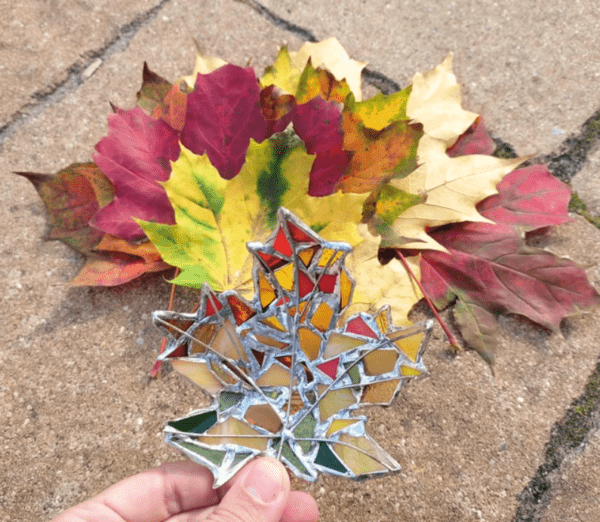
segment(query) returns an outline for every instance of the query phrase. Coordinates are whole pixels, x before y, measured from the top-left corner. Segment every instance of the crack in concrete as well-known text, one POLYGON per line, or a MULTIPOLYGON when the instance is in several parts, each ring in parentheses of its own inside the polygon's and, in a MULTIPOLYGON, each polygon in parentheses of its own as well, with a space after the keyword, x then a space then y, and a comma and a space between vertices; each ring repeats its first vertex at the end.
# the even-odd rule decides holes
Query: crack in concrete
POLYGON ((63 81, 48 88, 37 91, 30 96, 34 101, 26 104, 13 114, 8 122, 0 128, 0 153, 6 139, 13 134, 22 126, 32 119, 40 115, 44 110, 62 100, 65 96, 74 91, 88 79, 88 68, 95 70, 98 66, 98 60, 104 61, 114 54, 126 50, 133 39, 139 31, 154 19, 157 15, 171 0, 161 0, 158 4, 146 11, 137 15, 134 19, 120 27, 115 36, 100 49, 89 51, 82 56, 84 63, 79 61, 71 65, 67 70, 67 76, 63 81))

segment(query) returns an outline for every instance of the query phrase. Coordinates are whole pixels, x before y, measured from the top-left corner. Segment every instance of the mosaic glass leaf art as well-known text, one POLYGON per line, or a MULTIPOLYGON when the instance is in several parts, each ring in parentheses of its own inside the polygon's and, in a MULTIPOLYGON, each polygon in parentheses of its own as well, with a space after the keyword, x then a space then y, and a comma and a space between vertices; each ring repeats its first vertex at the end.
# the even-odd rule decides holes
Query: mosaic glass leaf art
POLYGON ((345 258, 352 249, 347 243, 325 241, 283 207, 278 212, 276 228, 265 243, 251 242, 246 245, 253 257, 254 299, 248 302, 233 291, 214 293, 206 283, 202 288, 199 309, 193 314, 159 311, 153 314, 154 321, 167 335, 169 343, 158 359, 171 361, 174 369, 198 386, 213 399, 211 406, 168 423, 164 430, 165 441, 191 459, 212 470, 215 488, 226 482, 249 460, 261 453, 282 460, 299 478, 314 482, 319 473, 358 479, 398 471, 401 467, 366 432, 366 415, 355 415, 356 409, 372 405, 389 405, 402 387, 411 379, 427 372, 421 357, 431 332, 431 321, 404 328, 394 327, 389 307, 384 307, 374 315, 362 312, 343 319, 343 315, 351 300, 355 282, 345 266, 345 258))

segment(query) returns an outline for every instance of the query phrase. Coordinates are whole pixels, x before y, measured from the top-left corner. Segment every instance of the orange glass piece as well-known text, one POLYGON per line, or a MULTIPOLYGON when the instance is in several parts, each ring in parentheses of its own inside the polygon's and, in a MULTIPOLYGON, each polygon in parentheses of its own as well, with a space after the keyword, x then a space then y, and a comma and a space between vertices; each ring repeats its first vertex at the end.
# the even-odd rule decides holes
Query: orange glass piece
POLYGON ((334 293, 337 280, 337 275, 333 274, 325 274, 320 276, 318 284, 319 288, 322 292, 330 293, 334 293))
POLYGON ((339 363, 339 358, 336 358, 329 361, 322 363, 316 367, 331 378, 335 380, 339 363))
POLYGON ((205 324, 196 329, 193 335, 195 341, 191 342, 190 354, 200 353, 204 353, 206 351, 206 347, 210 345, 215 335, 217 328, 217 324, 211 323, 213 324, 205 324))
MULTIPOLYGON (((272 364, 269 368, 261 377, 256 380, 256 384, 259 386, 290 386, 290 371, 277 364, 272 364)), ((293 382, 293 386, 297 386, 297 381, 294 377, 293 382)))
POLYGON ((233 444, 247 447, 263 451, 267 449, 269 437, 261 434, 247 423, 233 417, 228 417, 222 422, 214 425, 204 433, 211 436, 203 436, 198 438, 198 441, 206 444, 215 445, 233 444), (236 435, 241 435, 244 437, 236 437, 236 435), (257 437, 247 437, 254 435, 257 437))
POLYGON ((293 263, 288 263, 288 264, 279 269, 274 272, 276 278, 281 287, 285 290, 289 292, 293 291, 294 287, 294 267, 293 263))
POLYGON ((286 256, 292 256, 292 249, 285 235, 283 228, 280 227, 277 233, 275 240, 273 244, 273 248, 278 252, 286 256))
POLYGON ((300 347, 305 354, 311 361, 316 359, 318 357, 321 343, 321 337, 316 333, 306 327, 302 327, 298 329, 298 339, 300 347))
POLYGON ((418 376, 422 374, 423 373, 419 370, 415 369, 408 366, 401 366, 400 370, 402 375, 405 376, 418 376))
POLYGON ((333 444, 334 451, 343 463, 353 472, 357 475, 376 472, 382 472, 394 467, 394 463, 389 460, 389 459, 380 447, 367 437, 353 437, 347 434, 342 434, 339 440, 346 444, 333 444))
POLYGON ((315 286, 313 282, 308 275, 303 272, 299 270, 298 272, 299 294, 300 298, 302 298, 309 294, 313 291, 315 286))
POLYGON ((326 434, 327 437, 338 431, 356 423, 359 419, 337 419, 333 420, 326 434))
POLYGON ((385 334, 388 332, 390 324, 389 310, 390 309, 386 307, 381 309, 378 314, 374 318, 376 323, 381 333, 385 334))
POLYGON ((348 275, 345 269, 342 269, 340 275, 340 309, 343 309, 349 304, 353 286, 353 282, 348 275))
POLYGON ((259 295, 261 304, 263 311, 275 300, 276 296, 275 290, 261 270, 258 270, 258 277, 259 295))
POLYGON ((208 367, 205 362, 193 361, 182 359, 176 359, 172 361, 173 369, 187 378, 195 384, 199 386, 211 394, 214 394, 223 388, 222 384, 208 367))
POLYGON ((399 387, 400 380, 392 380, 368 385, 364 389, 361 398, 361 403, 388 404, 393 400, 399 387))
POLYGON ((355 334, 364 336, 376 339, 378 339, 377 335, 367 324, 362 317, 358 316, 353 319, 347 323, 345 330, 346 332, 350 332, 355 334))
POLYGON ((316 240, 298 227, 289 221, 288 222, 288 229, 293 240, 298 243, 305 243, 307 242, 314 243, 316 240))
MULTIPOLYGON (((306 314, 308 310, 306 307, 308 303, 305 301, 300 303, 299 303, 298 307, 299 313, 300 311, 301 317, 299 318, 299 322, 301 323, 305 322, 306 318, 306 314)), ((293 317, 296 315, 296 308, 297 307, 293 306, 288 309, 288 311, 289 315, 293 317)))
POLYGON ((381 349, 373 351, 366 355, 363 359, 365 374, 370 376, 379 375, 392 372, 399 357, 399 353, 394 350, 385 350, 381 349))
POLYGON ((313 314, 311 319, 311 323, 321 332, 325 332, 329 329, 334 313, 334 312, 329 305, 325 303, 321 303, 317 308, 313 314))
POLYGON ((331 266, 341 258, 343 254, 343 252, 325 248, 323 251, 318 263, 319 267, 331 266))
POLYGON ((282 332, 286 332, 286 329, 282 324, 275 316, 270 316, 272 317, 267 317, 267 318, 260 321, 263 324, 269 327, 279 331, 282 332))
POLYGON ((244 303, 241 299, 234 295, 228 295, 227 300, 230 306, 232 313, 237 325, 239 326, 255 315, 256 313, 248 304, 244 303))
POLYGON ((277 348, 282 349, 288 346, 289 345, 285 343, 269 337, 255 334, 255 338, 259 343, 277 348))
POLYGON ((283 425, 279 417, 272 407, 267 404, 257 405, 249 406, 244 417, 249 423, 260 427, 272 433, 278 433, 281 429, 283 425))
POLYGON ((323 357, 325 359, 329 359, 342 353, 356 348, 364 344, 364 340, 358 339, 335 332, 332 332, 329 336, 324 352, 323 357))
POLYGON ((324 421, 341 410, 341 409, 349 407, 357 402, 356 398, 350 389, 345 388, 336 390, 330 390, 326 393, 324 391, 329 387, 325 385, 318 385, 319 395, 326 394, 319 398, 319 408, 321 421, 324 421))
POLYGON ((320 249, 320 246, 313 246, 303 250, 298 253, 298 257, 299 257, 306 267, 308 267, 320 249))
POLYGON ((394 343, 398 348, 404 352, 411 361, 416 362, 421 344, 422 341, 425 334, 424 333, 420 333, 403 339, 398 340, 394 343))

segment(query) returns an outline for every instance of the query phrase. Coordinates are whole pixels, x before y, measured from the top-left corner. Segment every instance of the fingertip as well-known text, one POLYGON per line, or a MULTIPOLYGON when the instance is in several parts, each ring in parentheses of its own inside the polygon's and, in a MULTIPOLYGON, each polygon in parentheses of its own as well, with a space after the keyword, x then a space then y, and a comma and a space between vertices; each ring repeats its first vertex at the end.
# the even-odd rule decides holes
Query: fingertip
POLYGON ((298 491, 292 491, 289 496, 287 504, 282 515, 281 522, 317 522, 319 518, 319 513, 318 506, 314 498, 309 493, 298 491))

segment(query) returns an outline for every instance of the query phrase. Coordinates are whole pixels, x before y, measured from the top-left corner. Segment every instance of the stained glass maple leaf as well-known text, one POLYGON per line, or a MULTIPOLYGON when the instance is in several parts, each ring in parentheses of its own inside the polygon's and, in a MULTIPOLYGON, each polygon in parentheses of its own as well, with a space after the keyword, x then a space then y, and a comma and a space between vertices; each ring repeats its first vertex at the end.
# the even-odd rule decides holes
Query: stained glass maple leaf
POLYGON ((431 330, 431 321, 402 329, 393 325, 389 306, 374 315, 363 313, 352 315, 343 324, 340 318, 351 302, 355 282, 345 265, 345 259, 352 249, 348 243, 325 241, 290 212, 283 208, 278 211, 276 228, 265 243, 251 242, 247 246, 254 259, 253 276, 255 295, 249 302, 233 291, 214 293, 206 283, 202 288, 199 309, 191 314, 161 311, 153 313, 154 322, 168 334, 169 342, 159 359, 170 359, 174 369, 202 388, 212 399, 211 406, 168 423, 164 431, 166 442, 193 460, 212 469, 215 488, 227 481, 250 459, 260 453, 280 459, 299 477, 312 482, 321 473, 357 479, 398 471, 400 465, 366 433, 367 416, 354 414, 360 408, 372 405, 389 405, 407 381, 426 372, 421 358, 431 330))

